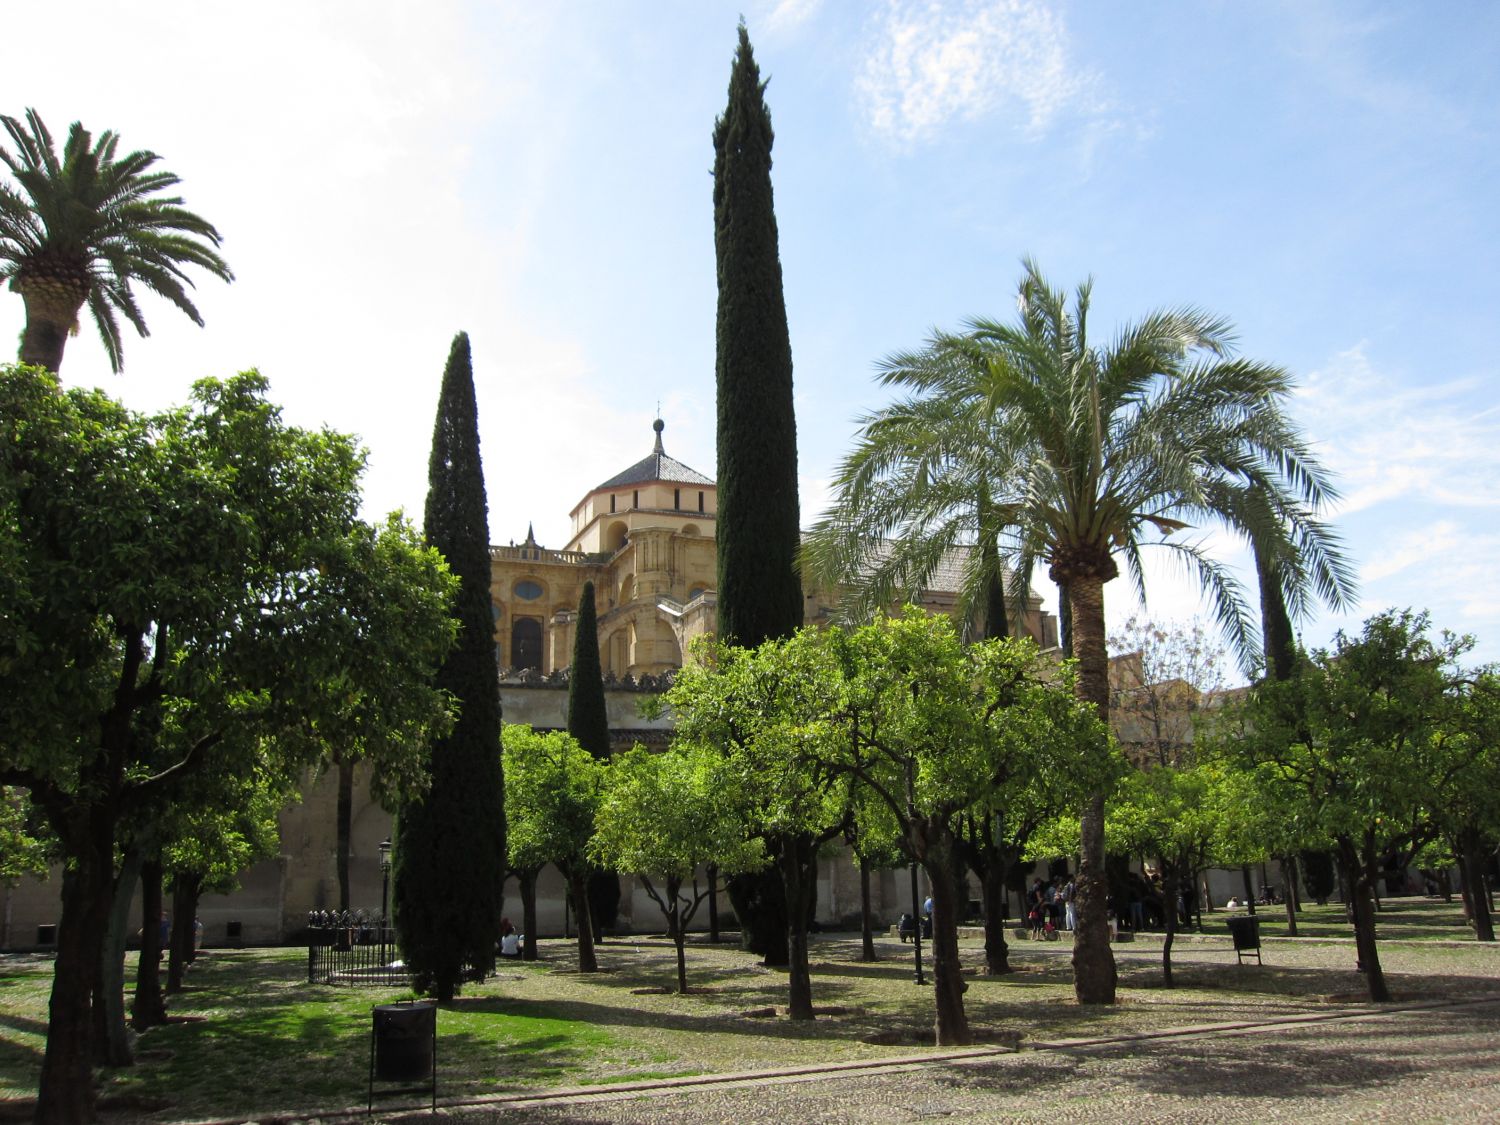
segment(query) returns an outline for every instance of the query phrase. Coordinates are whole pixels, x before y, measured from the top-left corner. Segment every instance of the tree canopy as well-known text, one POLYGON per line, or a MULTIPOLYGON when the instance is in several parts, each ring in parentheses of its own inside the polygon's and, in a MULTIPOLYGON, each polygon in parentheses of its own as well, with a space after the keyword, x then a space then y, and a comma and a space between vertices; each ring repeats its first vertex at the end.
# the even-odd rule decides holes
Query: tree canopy
MULTIPOLYGON (((937 332, 918 350, 894 353, 881 363, 881 381, 905 395, 864 419, 854 448, 837 472, 832 510, 816 524, 804 547, 805 564, 823 586, 843 589, 855 615, 879 608, 888 591, 867 581, 872 545, 884 538, 920 541, 915 558, 959 546, 950 536, 968 527, 947 517, 961 509, 985 520, 971 526, 980 549, 969 554, 971 599, 990 585, 990 543, 1022 584, 1041 562, 1062 589, 1080 695, 1107 716, 1109 699, 1103 588, 1125 568, 1144 600, 1141 551, 1151 545, 1170 551, 1203 583, 1221 627, 1248 666, 1259 660, 1253 620, 1238 584, 1198 536, 1177 534, 1210 524, 1225 525, 1277 559, 1282 584, 1298 592, 1310 588, 1337 606, 1347 602, 1353 583, 1336 541, 1317 513, 1335 493, 1310 446, 1283 408, 1292 380, 1281 368, 1234 357, 1229 322, 1190 307, 1149 313, 1101 347, 1087 335, 1092 283, 1080 285, 1071 303, 1027 260, 1013 323, 977 317, 957 332, 937 332)), ((1113 1003, 1116 975, 1106 927, 1102 794, 1085 800, 1074 951, 1075 993, 1082 1003, 1113 1003)))
POLYGON ((390 786, 411 785, 421 771, 408 760, 447 719, 447 697, 432 684, 433 669, 453 640, 448 608, 453 585, 441 558, 396 517, 375 528, 356 519, 363 455, 349 436, 288 426, 265 397, 266 381, 255 373, 197 383, 188 406, 153 415, 136 414, 97 391, 61 390, 55 376, 34 368, 0 366, 0 783, 27 788, 67 863, 39 1118, 82 1121, 90 1115, 89 1000, 101 961, 120 824, 140 811, 186 799, 182 785, 197 776, 249 777, 261 769, 284 775, 319 760, 326 725, 349 725, 388 756, 390 786))

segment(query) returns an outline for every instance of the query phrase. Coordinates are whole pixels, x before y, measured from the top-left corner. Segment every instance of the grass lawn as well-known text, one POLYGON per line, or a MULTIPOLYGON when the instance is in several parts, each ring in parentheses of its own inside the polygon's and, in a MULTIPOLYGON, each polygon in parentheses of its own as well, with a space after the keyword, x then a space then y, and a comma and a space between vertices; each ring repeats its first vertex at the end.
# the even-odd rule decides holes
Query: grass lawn
MULTIPOLYGON (((1377 914, 1377 940, 1474 940, 1474 931, 1464 917, 1460 900, 1456 896, 1452 904, 1430 898, 1390 898, 1382 901, 1382 908, 1377 914)), ((1298 937, 1352 938, 1352 925, 1346 918, 1344 905, 1336 903, 1320 906, 1310 903, 1298 914, 1298 937)), ((1286 937, 1287 926, 1284 906, 1256 906, 1263 937, 1286 937)), ((1204 916, 1205 927, 1212 931, 1227 932, 1224 913, 1204 916)))
MULTIPOLYGON (((917 1051, 932 1022, 932 991, 912 982, 911 947, 882 938, 878 963, 860 963, 858 940, 840 935, 816 939, 812 951, 816 1023, 794 1024, 784 1018, 786 976, 730 946, 692 945, 688 954, 689 996, 662 991, 675 979, 673 947, 661 939, 609 940, 599 948, 600 974, 577 974, 571 942, 543 941, 541 962, 503 964, 497 977, 473 987, 438 1015, 439 1099, 492 1093, 885 1057, 917 1051)), ((188 989, 169 1004, 176 1022, 141 1036, 136 1067, 101 1072, 106 1120, 156 1122, 329 1110, 364 1104, 372 1005, 408 996, 400 990, 339 988, 305 983, 305 952, 299 949, 205 950, 189 975, 188 989)), ((1160 985, 1160 942, 1144 939, 1115 947, 1121 974, 1120 1003, 1111 1009, 1085 1009, 1073 1002, 1067 943, 1012 942, 1014 975, 983 977, 981 944, 968 938, 961 944, 966 970, 973 971, 965 1003, 975 1029, 1002 1043, 1104 1035, 1309 1011, 1360 1001, 1364 994, 1349 941, 1283 942, 1267 937, 1264 967, 1237 966, 1226 936, 1184 941, 1174 955, 1178 988, 1160 985)), ((11 954, 0 958, 0 1119, 25 1116, 41 1062, 51 959, 11 954)), ((1398 1001, 1500 992, 1500 947, 1428 943, 1393 943, 1381 956, 1398 1001)), ((1424 937, 1447 926, 1429 909, 1410 928, 1424 937)))

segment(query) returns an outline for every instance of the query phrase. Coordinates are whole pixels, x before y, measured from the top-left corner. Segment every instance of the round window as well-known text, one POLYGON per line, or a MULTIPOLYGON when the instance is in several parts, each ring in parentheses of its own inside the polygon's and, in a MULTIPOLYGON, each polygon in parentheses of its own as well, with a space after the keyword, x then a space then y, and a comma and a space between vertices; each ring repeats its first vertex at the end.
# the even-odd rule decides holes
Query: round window
POLYGON ((513 588, 515 596, 524 600, 535 600, 541 597, 544 589, 538 583, 528 580, 524 580, 516 583, 513 588))

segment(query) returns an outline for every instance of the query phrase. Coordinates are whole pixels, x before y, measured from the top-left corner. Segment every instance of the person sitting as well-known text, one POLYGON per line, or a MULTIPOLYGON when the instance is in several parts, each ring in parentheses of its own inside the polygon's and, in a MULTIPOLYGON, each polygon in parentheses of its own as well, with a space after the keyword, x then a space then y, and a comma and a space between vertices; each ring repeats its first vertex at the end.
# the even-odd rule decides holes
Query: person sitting
POLYGON ((520 957, 520 941, 521 935, 517 934, 513 925, 507 917, 502 917, 500 929, 501 933, 499 947, 499 953, 501 957, 516 958, 520 957))

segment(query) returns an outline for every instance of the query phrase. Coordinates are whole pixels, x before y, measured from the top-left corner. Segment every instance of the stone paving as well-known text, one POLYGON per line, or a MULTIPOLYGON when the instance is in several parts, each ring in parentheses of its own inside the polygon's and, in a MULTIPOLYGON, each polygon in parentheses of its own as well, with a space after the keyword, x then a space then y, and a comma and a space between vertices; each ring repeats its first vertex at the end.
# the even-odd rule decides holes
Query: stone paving
MULTIPOLYGON (((1213 1024, 1141 1035, 1052 1042, 1035 1033, 1015 1053, 996 1047, 927 1050, 902 1059, 722 1076, 502 1096, 484 1105, 440 1107, 438 1114, 467 1122, 514 1122, 526 1125, 598 1125, 605 1123, 731 1123, 735 1125, 854 1125, 946 1120, 971 1122, 1130 1122, 1500 1122, 1500 946, 1435 952, 1431 944, 1390 942, 1381 948, 1398 1000, 1393 1006, 1373 1007, 1355 993, 1336 1006, 1310 997, 1300 1003, 1287 995, 1271 1006, 1245 994, 1213 1024)), ((1352 942, 1283 945, 1273 960, 1307 969, 1350 969, 1352 942)), ((1217 942, 1183 943, 1182 964, 1234 961, 1222 935, 1217 942)), ((1160 962, 1159 941, 1116 946, 1120 967, 1160 962)), ((1065 959, 1072 952, 1065 943, 1027 945, 1036 952, 1065 959)))
POLYGON ((544 1099, 439 1110, 463 1121, 582 1125, 597 1123, 695 1123, 847 1125, 870 1122, 1083 1122, 1500 1122, 1500 997, 1302 1021, 1273 1021, 1233 1030, 1194 1029, 1165 1037, 1032 1047, 1016 1053, 977 1052, 962 1057, 717 1082, 664 1083, 652 1090, 560 1092, 544 1099))

